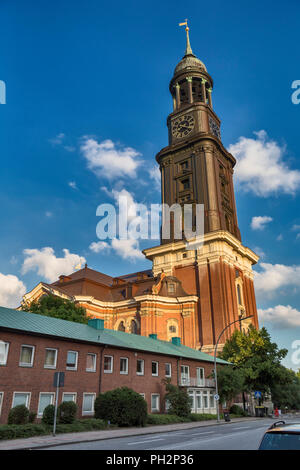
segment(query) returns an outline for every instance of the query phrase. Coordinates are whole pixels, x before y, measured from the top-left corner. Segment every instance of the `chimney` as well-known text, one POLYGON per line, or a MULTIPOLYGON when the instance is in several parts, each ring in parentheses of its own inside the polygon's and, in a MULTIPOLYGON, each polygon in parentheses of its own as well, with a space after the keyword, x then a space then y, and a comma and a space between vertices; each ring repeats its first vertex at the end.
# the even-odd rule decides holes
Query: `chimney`
POLYGON ((180 346, 181 344, 181 338, 179 337, 172 337, 172 344, 177 345, 175 346, 180 346))
POLYGON ((157 339, 157 334, 149 334, 149 338, 153 339, 157 339))
POLYGON ((97 330, 104 330, 104 320, 102 319, 97 318, 93 318, 88 320, 88 326, 89 326, 96 329, 97 330))

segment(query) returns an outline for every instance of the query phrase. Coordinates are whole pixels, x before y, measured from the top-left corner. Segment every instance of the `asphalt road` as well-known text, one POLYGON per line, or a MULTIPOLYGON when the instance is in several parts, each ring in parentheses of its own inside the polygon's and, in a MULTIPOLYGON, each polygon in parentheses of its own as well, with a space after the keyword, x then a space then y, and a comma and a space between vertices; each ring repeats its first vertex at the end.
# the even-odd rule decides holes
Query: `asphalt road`
POLYGON ((158 451, 173 450, 256 450, 266 429, 275 421, 269 418, 262 418, 261 420, 237 422, 233 422, 224 424, 169 432, 119 438, 98 441, 78 443, 57 446, 48 448, 48 450, 123 450, 129 451, 140 450, 154 450, 158 451))

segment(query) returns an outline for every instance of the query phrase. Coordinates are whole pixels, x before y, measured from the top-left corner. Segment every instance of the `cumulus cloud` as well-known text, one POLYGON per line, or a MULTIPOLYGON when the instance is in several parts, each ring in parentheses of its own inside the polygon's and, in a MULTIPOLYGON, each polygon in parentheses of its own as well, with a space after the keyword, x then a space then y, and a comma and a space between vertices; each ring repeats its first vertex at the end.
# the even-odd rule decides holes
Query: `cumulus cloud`
POLYGON ((0 272, 0 305, 4 307, 15 308, 19 306, 22 298, 26 291, 26 286, 17 276, 13 275, 5 275, 0 272))
POLYGON ((121 147, 110 140, 106 140, 99 142, 93 138, 85 137, 81 144, 80 149, 87 162, 88 168, 96 174, 100 178, 105 177, 110 180, 122 177, 136 178, 138 169, 142 162, 139 158, 141 154, 131 147, 121 147))
POLYGON ((268 294, 273 294, 278 292, 278 289, 285 287, 300 287, 300 266, 294 265, 295 266, 290 266, 279 264, 261 263, 260 265, 261 271, 259 272, 255 271, 255 275, 254 279, 256 291, 259 295, 261 293, 268 294))
POLYGON ((300 171, 296 170, 291 170, 288 165, 283 159, 285 152, 285 148, 281 147, 277 142, 269 139, 266 131, 262 130, 258 132, 255 132, 256 138, 252 138, 240 137, 237 143, 230 145, 228 149, 237 159, 237 163, 235 169, 235 177, 241 189, 252 192, 258 196, 266 197, 275 193, 280 193, 295 194, 300 186, 300 171))
POLYGON ((65 137, 65 134, 64 133, 60 133, 53 138, 49 139, 49 142, 53 145, 61 145, 65 137))
POLYGON ((75 181, 70 181, 72 182, 68 182, 68 185, 73 189, 77 190, 77 188, 78 190, 77 185, 75 181))
POLYGON ((269 322, 276 328, 282 328, 286 329, 289 328, 300 327, 300 313, 297 309, 293 308, 289 305, 285 306, 281 305, 277 305, 277 306, 265 309, 258 309, 258 313, 260 321, 269 322))
POLYGON ((251 228, 254 230, 264 230, 267 224, 273 221, 273 218, 268 216, 254 216, 256 217, 252 217, 251 224, 251 228))
POLYGON ((139 244, 138 240, 132 239, 127 239, 129 240, 123 239, 113 239, 111 243, 111 245, 115 252, 124 259, 130 259, 132 260, 143 259, 145 258, 143 254, 139 248, 139 244))
POLYGON ((161 188, 161 173, 159 168, 156 164, 154 167, 149 169, 149 173, 150 177, 154 182, 155 184, 155 188, 160 190, 161 188))
POLYGON ((111 247, 108 243, 103 241, 98 241, 100 242, 92 242, 89 247, 89 249, 95 253, 105 252, 106 251, 110 251, 111 247))
POLYGON ((38 249, 25 249, 23 252, 25 256, 21 271, 23 275, 30 271, 36 271, 38 275, 42 276, 47 282, 54 282, 61 275, 67 275, 73 272, 78 265, 82 265, 86 262, 85 258, 76 254, 70 253, 68 249, 63 249, 64 257, 57 258, 52 247, 45 247, 40 250, 38 249))

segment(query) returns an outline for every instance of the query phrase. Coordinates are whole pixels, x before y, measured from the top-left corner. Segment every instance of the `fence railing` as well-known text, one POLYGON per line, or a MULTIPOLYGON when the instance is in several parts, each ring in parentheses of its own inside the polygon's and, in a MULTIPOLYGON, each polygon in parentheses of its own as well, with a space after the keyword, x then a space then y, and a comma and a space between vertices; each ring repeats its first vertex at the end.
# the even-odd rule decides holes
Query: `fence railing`
POLYGON ((188 386, 201 387, 214 388, 215 386, 215 380, 213 379, 201 379, 193 377, 189 377, 182 375, 180 379, 180 386, 188 386))

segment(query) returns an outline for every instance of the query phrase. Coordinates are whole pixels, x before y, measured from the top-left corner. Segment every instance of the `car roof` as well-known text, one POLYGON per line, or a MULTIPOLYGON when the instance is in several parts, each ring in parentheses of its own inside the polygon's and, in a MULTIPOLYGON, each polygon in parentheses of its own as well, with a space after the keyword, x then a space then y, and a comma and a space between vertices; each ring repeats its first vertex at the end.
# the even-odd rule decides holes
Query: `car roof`
POLYGON ((267 430, 268 433, 279 432, 295 433, 300 434, 300 423, 292 423, 288 424, 283 424, 279 426, 275 426, 267 430))

